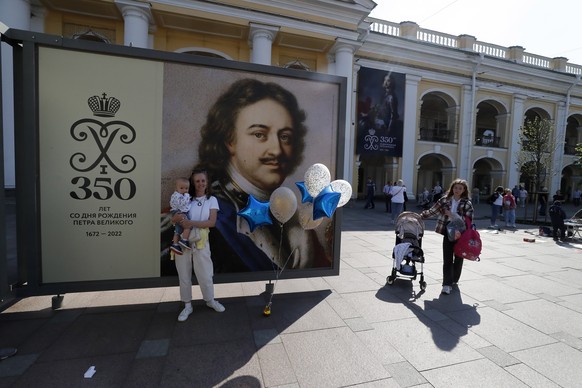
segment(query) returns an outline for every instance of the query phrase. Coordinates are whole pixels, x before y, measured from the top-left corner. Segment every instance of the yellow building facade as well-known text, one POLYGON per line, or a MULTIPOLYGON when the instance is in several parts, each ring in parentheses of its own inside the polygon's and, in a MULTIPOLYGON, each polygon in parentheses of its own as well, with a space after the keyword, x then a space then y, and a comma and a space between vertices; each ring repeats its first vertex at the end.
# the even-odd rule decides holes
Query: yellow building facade
MULTIPOLYGON (((547 118, 554 123, 555 148, 552 165, 547 169, 543 182, 551 193, 557 190, 570 194, 582 184, 582 171, 573 163, 578 159, 574 147, 582 141, 582 86, 578 86, 582 67, 568 63, 566 58, 548 58, 527 52, 519 46, 503 47, 480 41, 469 35, 453 36, 423 29, 414 22, 399 23, 369 18, 375 3, 369 0, 225 1, 165 0, 0 0, 0 21, 8 27, 42 32, 70 38, 89 39, 116 45, 124 45, 164 51, 220 57, 230 60, 344 76, 348 82, 346 127, 341 129, 346 142, 344 163, 338 172, 353 185, 353 197, 363 193, 365 177, 372 176, 380 187, 387 181, 403 179, 410 193, 418 193, 439 183, 445 187, 457 176, 466 179, 485 196, 496 186, 512 187, 523 182, 530 192, 539 190, 518 169, 519 129, 527 118, 547 118), (405 74, 402 158, 377 155, 359 155, 356 151, 358 74, 362 67, 405 74)), ((11 120, 9 58, 3 55, 3 91, 4 99, 5 187, 14 187, 13 156, 10 146, 15 128, 11 120)))

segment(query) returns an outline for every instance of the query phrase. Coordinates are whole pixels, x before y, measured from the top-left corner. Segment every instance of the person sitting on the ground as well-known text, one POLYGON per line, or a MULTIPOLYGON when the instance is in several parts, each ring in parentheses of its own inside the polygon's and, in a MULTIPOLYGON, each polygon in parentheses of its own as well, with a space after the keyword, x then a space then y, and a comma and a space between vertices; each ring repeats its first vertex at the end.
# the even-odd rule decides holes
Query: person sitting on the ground
POLYGON ((565 213, 561 206, 561 201, 558 200, 553 202, 549 209, 549 213, 551 220, 553 231, 553 239, 556 240, 558 239, 558 229, 560 233, 560 240, 564 241, 566 237, 566 233, 564 221, 566 217, 565 213))

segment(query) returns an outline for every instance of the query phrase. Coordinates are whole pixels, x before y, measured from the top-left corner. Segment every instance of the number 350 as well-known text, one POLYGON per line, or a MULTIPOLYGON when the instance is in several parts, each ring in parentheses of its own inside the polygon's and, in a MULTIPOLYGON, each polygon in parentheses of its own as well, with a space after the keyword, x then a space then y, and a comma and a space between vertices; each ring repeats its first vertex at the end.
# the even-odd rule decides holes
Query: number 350
POLYGON ((111 178, 95 178, 94 183, 91 188, 91 180, 86 177, 75 177, 70 182, 81 191, 71 191, 70 196, 75 199, 80 200, 85 200, 91 197, 100 200, 107 200, 114 196, 122 200, 130 200, 136 195, 136 185, 130 178, 122 178, 114 182, 113 187, 112 186, 111 178))

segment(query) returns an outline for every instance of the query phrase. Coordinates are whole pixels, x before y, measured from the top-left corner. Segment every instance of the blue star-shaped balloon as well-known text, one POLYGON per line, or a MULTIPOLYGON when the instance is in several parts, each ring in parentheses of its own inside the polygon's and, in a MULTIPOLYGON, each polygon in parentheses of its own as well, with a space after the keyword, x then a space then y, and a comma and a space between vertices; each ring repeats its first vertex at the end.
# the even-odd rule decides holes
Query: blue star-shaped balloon
POLYGON ((269 202, 263 202, 259 201, 250 194, 246 207, 237 213, 240 216, 246 219, 248 223, 251 233, 259 226, 273 223, 271 218, 269 214, 269 202))
POLYGON ((313 202, 314 198, 308 192, 304 182, 295 182, 296 186, 299 188, 301 195, 301 203, 312 202, 313 202))
POLYGON ((340 199, 341 193, 333 191, 332 186, 328 185, 320 192, 314 200, 313 209, 313 220, 316 220, 325 216, 330 219, 336 209, 340 199))

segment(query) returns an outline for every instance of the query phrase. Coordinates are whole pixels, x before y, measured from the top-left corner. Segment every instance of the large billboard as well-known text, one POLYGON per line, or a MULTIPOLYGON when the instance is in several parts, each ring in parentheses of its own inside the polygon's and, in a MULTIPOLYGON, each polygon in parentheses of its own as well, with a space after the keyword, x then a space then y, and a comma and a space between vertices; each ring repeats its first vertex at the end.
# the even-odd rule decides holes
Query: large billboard
POLYGON ((396 157, 402 157, 404 104, 405 74, 397 73, 390 71, 361 67, 358 73, 357 134, 356 153, 361 154, 371 154, 396 157))
MULTIPOLYGON (((22 194, 39 205, 32 226, 38 225, 38 257, 26 261, 37 293, 54 292, 66 284, 66 290, 107 289, 177 284, 172 245, 174 226, 169 202, 180 178, 190 179, 193 169, 205 169, 220 207, 217 223, 208 236, 217 282, 273 279, 285 270, 285 277, 325 276, 339 274, 339 210, 324 217, 315 214, 313 197, 308 202, 301 190, 306 171, 316 164, 328 167, 332 179, 339 179, 337 166, 341 166, 343 114, 346 89, 345 78, 209 58, 61 39, 39 38, 17 30, 16 63, 28 63, 16 72, 15 82, 23 87, 22 105, 37 98, 36 110, 22 112, 22 121, 39 144, 30 144, 29 166, 34 194, 22 194), (253 219, 254 203, 270 205, 271 196, 278 186, 292 190, 298 209, 282 222, 271 210, 262 216, 269 220, 253 219)), ((16 148, 26 146, 21 140, 16 148)))

